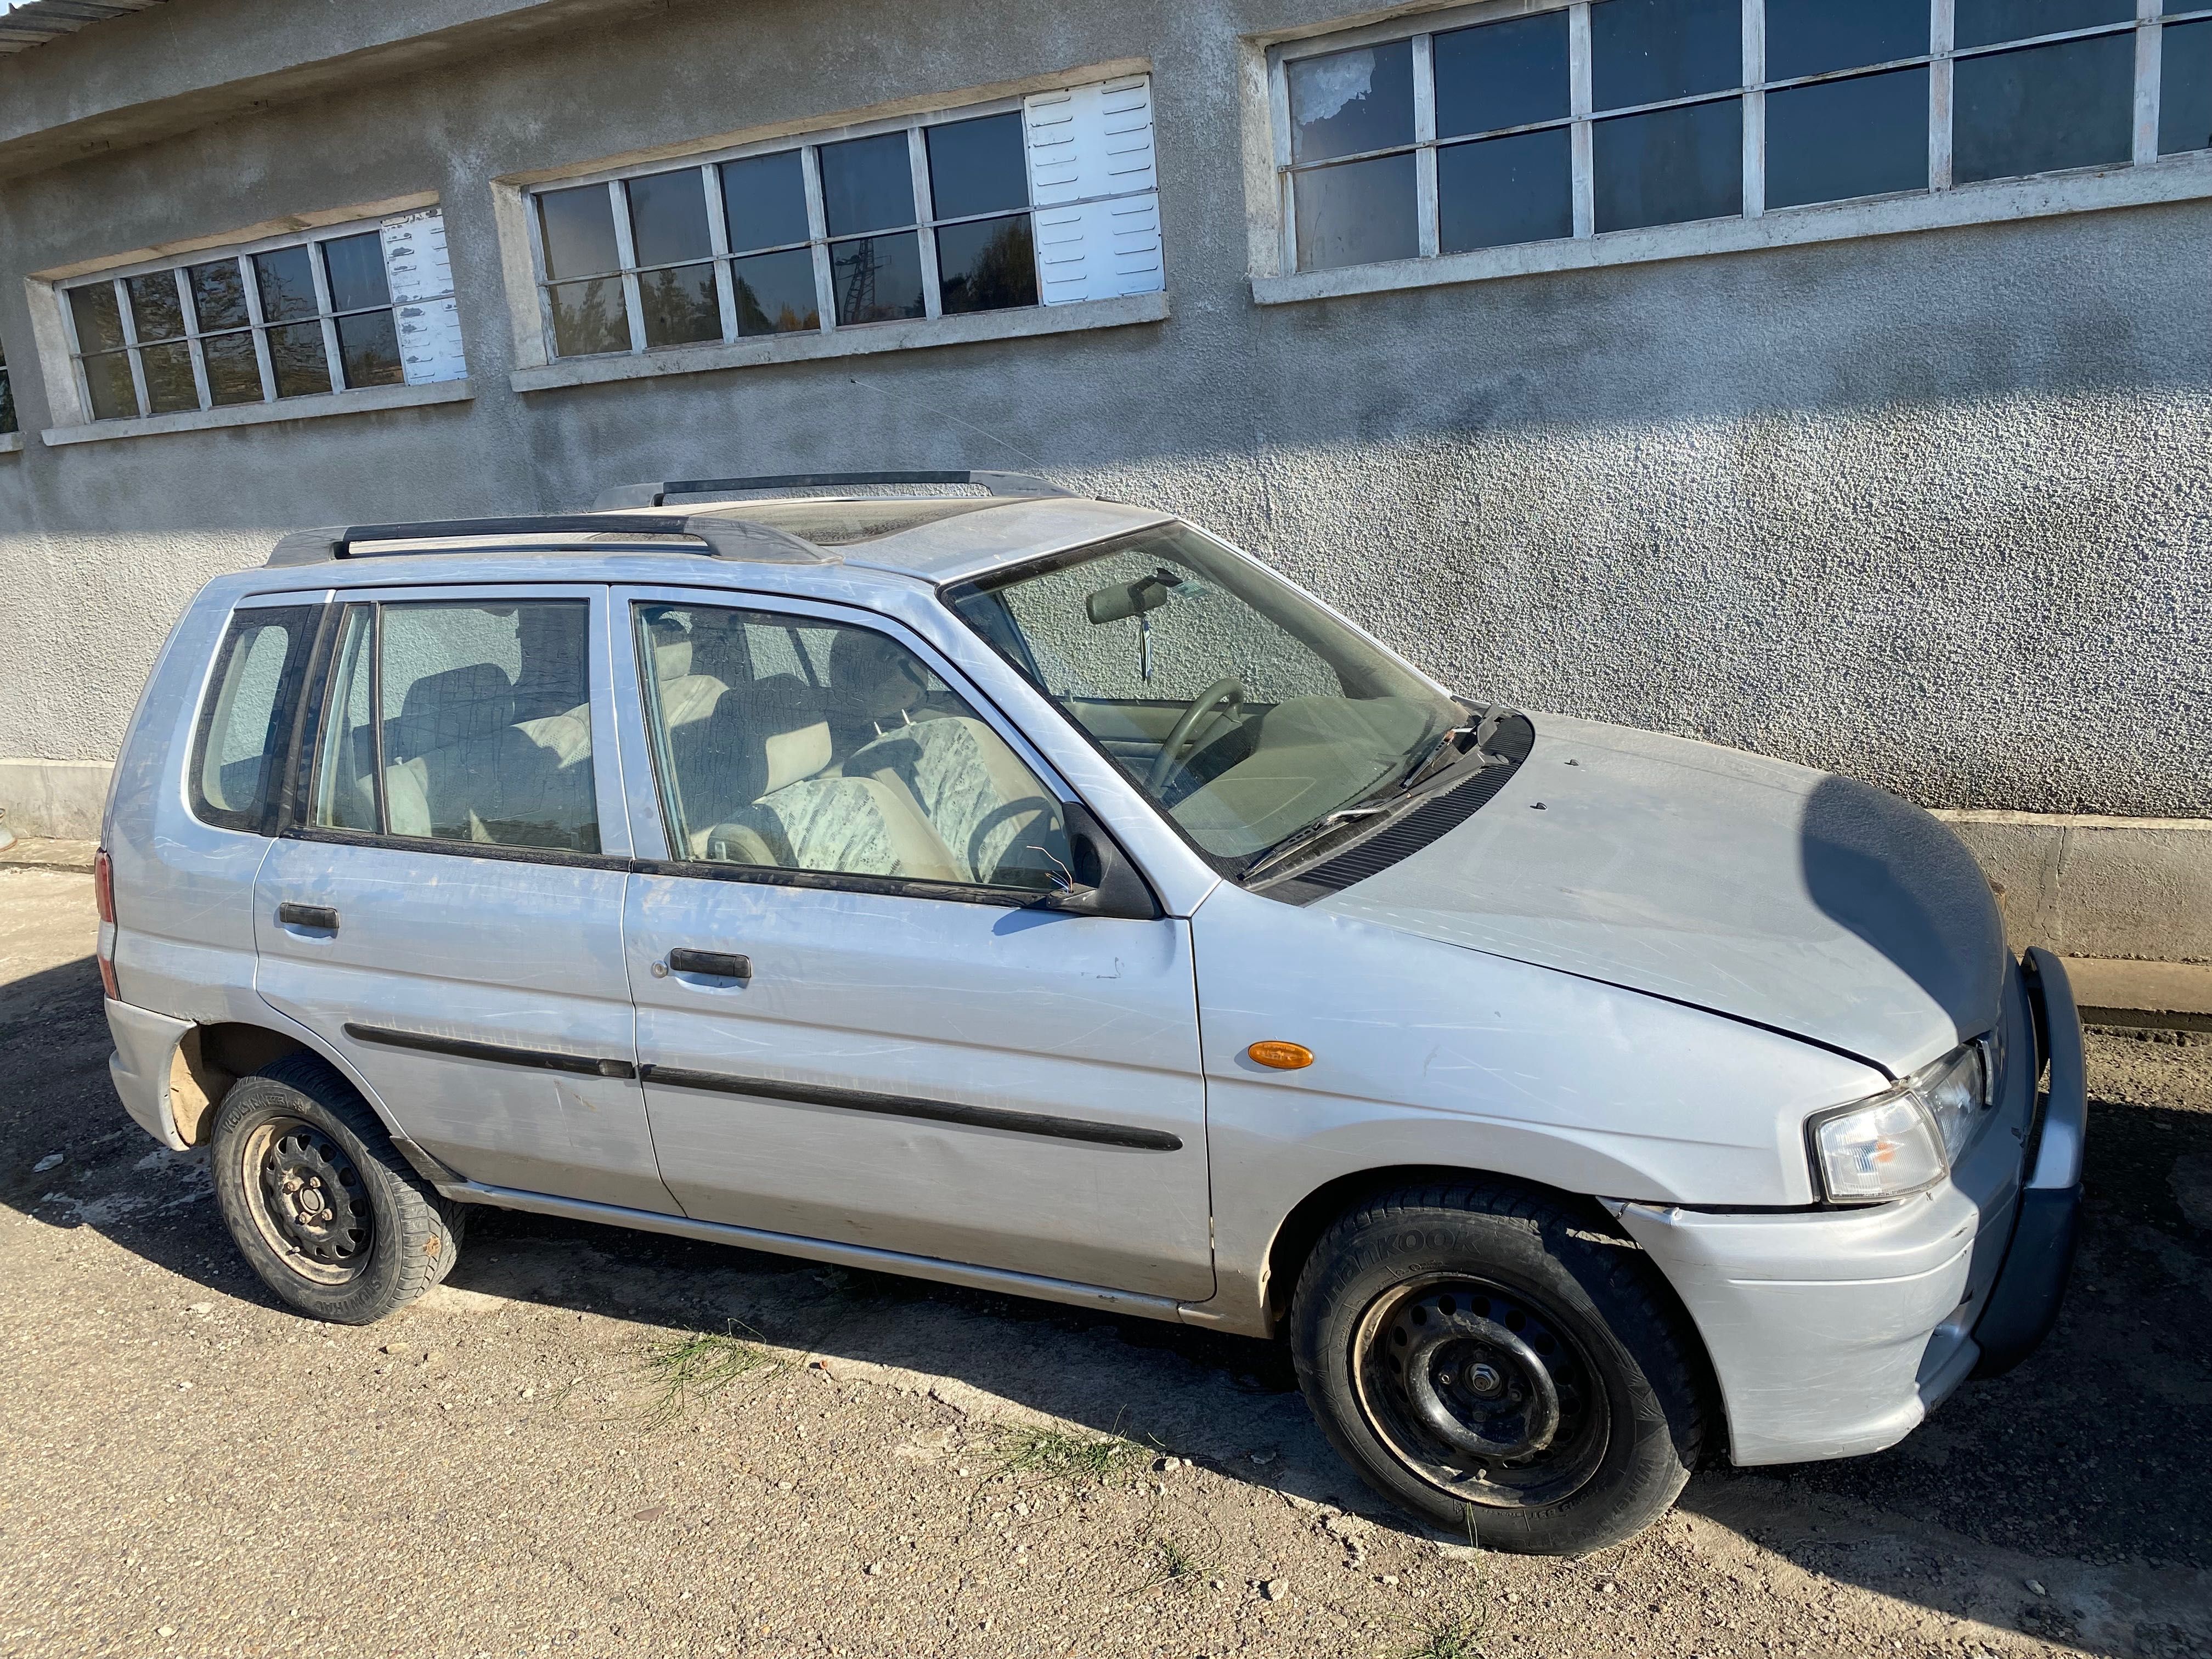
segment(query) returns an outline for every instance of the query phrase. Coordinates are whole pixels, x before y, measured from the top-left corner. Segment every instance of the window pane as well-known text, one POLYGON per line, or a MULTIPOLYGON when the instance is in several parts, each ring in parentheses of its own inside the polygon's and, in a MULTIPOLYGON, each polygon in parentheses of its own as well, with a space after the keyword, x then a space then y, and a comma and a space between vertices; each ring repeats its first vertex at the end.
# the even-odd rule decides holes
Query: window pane
POLYGON ((796 150, 725 161, 720 168, 731 248, 736 252, 802 242, 810 236, 801 158, 796 150))
POLYGON ((2131 20, 2136 13, 2133 0, 1956 0, 1954 30, 1955 46, 1963 48, 2027 39, 2131 20))
POLYGON ((1419 250, 1414 157, 1409 153, 1299 172, 1293 182, 1299 270, 1310 270, 1418 257, 1419 250))
POLYGON ((1449 252, 1569 237, 1573 231, 1571 137, 1567 128, 1559 128, 1441 148, 1438 153, 1439 251, 1449 252))
POLYGON ((349 388, 400 384, 404 382, 404 371, 392 313, 388 309, 362 313, 337 319, 336 324, 345 386, 349 388))
POLYGON ((70 307, 80 352, 87 353, 119 349, 125 342, 113 285, 107 281, 69 290, 70 307))
POLYGON ((2160 154, 2171 154, 2212 147, 2212 21, 2166 27, 2164 30, 2160 138, 2160 154))
POLYGON ((297 671, 313 632, 316 613, 311 607, 285 608, 244 611, 233 622, 220 667, 210 689, 191 775, 195 815, 234 830, 259 830, 262 811, 289 745, 297 677, 286 675, 288 665, 297 671))
POLYGON ((1741 0, 1601 0, 1591 10, 1593 94, 1596 110, 1640 105, 1741 86, 1742 65, 1742 9, 1741 0))
POLYGON ((839 324, 845 325, 921 317, 926 314, 916 234, 912 232, 836 244, 831 247, 833 286, 839 324))
POLYGON ((289 321, 316 315, 318 308, 309 253, 306 247, 290 247, 253 257, 264 322, 289 321))
POLYGON ((931 126, 925 131, 934 216, 943 221, 1030 205, 1022 115, 1017 111, 1004 114, 931 126))
POLYGON ((757 611, 652 605, 635 608, 639 660, 651 665, 649 716, 668 817, 680 856, 712 862, 1045 890, 1068 859, 1056 799, 997 733, 913 653, 875 631, 757 611))
POLYGON ((1961 60, 1954 65, 1954 177, 1960 182, 2023 175, 2075 167, 2125 162, 2131 156, 2135 45, 2131 32, 1961 60))
POLYGON ((1767 206, 1781 207, 1928 188, 1929 70, 1912 69, 1770 93, 1766 101, 1767 206))
POLYGON ((1601 232, 1735 216, 1741 211, 1741 100, 1732 99, 1600 122, 1594 128, 1595 229, 1601 232))
POLYGON ((1398 42, 1294 60, 1286 67, 1294 161, 1303 162, 1413 143, 1414 137, 1412 42, 1398 42))
POLYGON ((635 258, 641 267, 704 259, 712 253, 702 175, 695 168, 629 179, 626 185, 635 258))
POLYGON ((117 352, 85 357, 83 366, 94 419, 135 418, 140 414, 127 353, 117 352))
POLYGON ((1437 34, 1432 42, 1437 134, 1448 137, 1565 118, 1571 113, 1566 12, 1556 11, 1516 21, 1437 34))
POLYGON ((743 258, 733 262, 739 334, 749 336, 820 329, 820 320, 811 252, 803 248, 743 258))
POLYGON ((647 344, 654 347, 721 339, 723 332, 714 266, 708 263, 648 271, 639 277, 647 344))
POLYGON ((240 264, 236 259, 225 259, 189 267, 186 275, 198 328, 203 333, 247 325, 249 319, 240 264))
POLYGON ((141 353, 142 365, 151 413, 159 414, 197 410, 201 406, 191 366, 190 345, 181 340, 145 348, 141 353))
POLYGON ((495 606, 397 605, 384 606, 380 719, 384 734, 386 811, 391 834, 594 853, 599 850, 586 672, 587 606, 582 601, 532 601, 495 606), (527 688, 532 706, 560 710, 528 718, 518 705, 518 686, 527 688))
POLYGON ((10 377, 3 368, 0 368, 0 434, 14 433, 19 429, 10 377))
POLYGON ((380 234, 374 232, 327 240, 320 245, 333 309, 339 312, 362 310, 390 305, 391 299, 380 234))
POLYGON ((911 225, 916 222, 908 135, 901 132, 822 146, 818 153, 828 230, 833 236, 911 225))
POLYGON ((349 606, 337 652, 315 769, 310 820, 315 826, 374 832, 380 828, 376 791, 374 731, 370 703, 372 680, 369 665, 374 641, 374 608, 368 605, 349 606))
POLYGON ((274 328, 265 331, 277 397, 282 398, 330 392, 332 389, 321 324, 311 322, 274 328))
POLYGON ((632 343, 621 279, 611 277, 552 286, 548 291, 557 356, 577 356, 630 350, 632 343))
POLYGON ((1768 80, 1780 80, 1874 64, 1929 53, 1930 47, 1930 7, 1928 0, 1851 0, 1841 5, 1835 0, 1765 0, 1766 70, 1768 80))
POLYGON ((548 275, 557 277, 595 275, 619 270, 620 263, 611 201, 606 186, 598 185, 544 192, 538 196, 548 275))
POLYGON ((1031 216, 1024 214, 949 227, 937 232, 943 313, 951 314, 1032 306, 1039 302, 1031 216))
POLYGON ((142 343, 175 339, 185 334, 183 312, 173 271, 161 271, 125 279, 125 287, 130 301, 137 337, 142 343))
POLYGON ((251 332, 239 332, 203 337, 202 347, 212 404, 221 406, 264 401, 264 389, 258 357, 251 332))

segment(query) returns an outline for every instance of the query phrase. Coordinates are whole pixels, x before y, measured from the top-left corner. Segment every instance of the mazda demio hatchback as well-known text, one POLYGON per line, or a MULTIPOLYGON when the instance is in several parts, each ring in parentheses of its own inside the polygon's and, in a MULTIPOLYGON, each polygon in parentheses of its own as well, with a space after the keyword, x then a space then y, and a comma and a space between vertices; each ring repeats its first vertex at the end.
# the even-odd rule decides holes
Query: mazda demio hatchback
POLYGON ((1893 1444, 1964 1379, 2015 1364, 2049 1328, 2070 1265, 2086 1114, 2078 1016, 2057 961, 2009 954, 1989 887, 1955 838, 1922 811, 1863 784, 1714 746, 1458 696, 1254 559, 1167 513, 1064 495, 1019 476, 970 473, 682 482, 614 490, 588 515, 356 527, 287 536, 264 567, 210 582, 172 633, 131 723, 104 821, 100 953, 124 1105, 165 1146, 209 1148, 219 1208, 240 1250, 279 1297, 322 1320, 379 1320, 453 1271, 471 1204, 604 1222, 1283 1340, 1331 1443, 1377 1491, 1426 1520, 1513 1550, 1579 1552, 1626 1538, 1664 1511, 1701 1459, 1758 1465, 1868 1453, 1893 1444))

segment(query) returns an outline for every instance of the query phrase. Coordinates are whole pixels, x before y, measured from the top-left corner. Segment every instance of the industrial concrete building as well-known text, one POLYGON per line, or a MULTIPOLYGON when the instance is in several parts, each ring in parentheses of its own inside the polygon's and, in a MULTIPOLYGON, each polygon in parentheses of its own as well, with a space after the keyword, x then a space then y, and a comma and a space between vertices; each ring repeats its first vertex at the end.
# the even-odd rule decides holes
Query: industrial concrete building
POLYGON ((1316 588, 1464 691, 1694 735, 1857 775, 1952 814, 1998 878, 2015 931, 2076 954, 2212 959, 2212 6, 2184 0, 1506 0, 1352 11, 1352 0, 1122 0, 1114 6, 732 0, 33 0, 0 15, 0 820, 26 834, 89 835, 137 689, 185 596, 299 526, 569 508, 635 479, 892 467, 1013 467, 1189 514, 1316 588))

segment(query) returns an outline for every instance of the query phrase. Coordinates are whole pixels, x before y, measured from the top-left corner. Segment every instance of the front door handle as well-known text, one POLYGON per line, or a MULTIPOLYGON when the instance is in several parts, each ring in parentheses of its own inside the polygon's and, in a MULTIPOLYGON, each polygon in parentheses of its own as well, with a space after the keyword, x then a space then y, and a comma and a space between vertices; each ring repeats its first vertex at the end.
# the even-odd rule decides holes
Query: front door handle
POLYGON ((285 902, 279 904, 276 919, 282 925, 333 933, 339 930, 339 913, 332 907, 285 902))
POLYGON ((668 952, 666 969, 672 973, 748 981, 753 976, 750 958, 745 956, 679 948, 668 952))

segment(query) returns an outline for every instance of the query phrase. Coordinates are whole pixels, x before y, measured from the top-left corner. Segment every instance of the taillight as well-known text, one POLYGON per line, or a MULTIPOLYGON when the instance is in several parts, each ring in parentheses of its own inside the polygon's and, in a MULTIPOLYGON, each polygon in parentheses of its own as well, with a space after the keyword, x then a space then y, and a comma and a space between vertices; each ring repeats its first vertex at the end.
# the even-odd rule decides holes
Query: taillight
POLYGON ((96 851, 94 869, 96 902, 99 919, 102 925, 96 947, 96 957, 106 995, 110 1000, 120 1000, 117 975, 112 960, 117 914, 114 902, 112 858, 105 848, 96 851))

